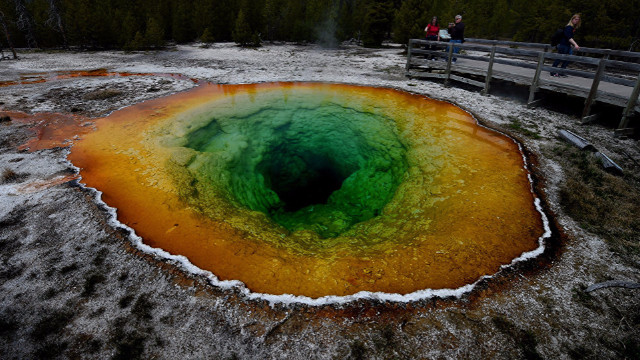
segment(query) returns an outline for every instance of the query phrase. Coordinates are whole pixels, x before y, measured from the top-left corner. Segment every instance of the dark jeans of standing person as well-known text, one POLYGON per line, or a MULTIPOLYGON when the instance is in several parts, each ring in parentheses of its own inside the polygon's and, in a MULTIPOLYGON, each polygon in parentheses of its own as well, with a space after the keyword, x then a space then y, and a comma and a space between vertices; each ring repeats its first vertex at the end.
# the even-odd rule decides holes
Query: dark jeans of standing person
MULTIPOLYGON (((438 46, 431 44, 425 47, 426 50, 436 51, 438 46)), ((426 40, 433 41, 437 41, 438 39, 438 37, 434 35, 428 35, 430 36, 426 36, 426 40)), ((427 55, 427 59, 437 59, 437 56, 432 54, 428 54, 430 55, 427 55)))
MULTIPOLYGON (((573 54, 573 50, 571 46, 569 45, 560 44, 556 46, 559 54, 566 54, 571 55, 573 54)), ((569 65, 570 61, 566 60, 563 60, 557 59, 553 62, 552 67, 558 67, 558 65, 562 62, 561 68, 564 69, 569 65)), ((551 72, 552 77, 553 76, 567 76, 563 74, 562 75, 555 72, 551 72)))
MULTIPOLYGON (((458 54, 460 51, 460 47, 455 47, 454 45, 453 49, 453 53, 456 54, 458 54)), ((450 43, 457 43, 461 44, 462 42, 462 40, 452 40, 454 39, 450 40, 450 43)), ((456 57, 453 57, 452 62, 455 63, 456 63, 457 59, 456 57)))

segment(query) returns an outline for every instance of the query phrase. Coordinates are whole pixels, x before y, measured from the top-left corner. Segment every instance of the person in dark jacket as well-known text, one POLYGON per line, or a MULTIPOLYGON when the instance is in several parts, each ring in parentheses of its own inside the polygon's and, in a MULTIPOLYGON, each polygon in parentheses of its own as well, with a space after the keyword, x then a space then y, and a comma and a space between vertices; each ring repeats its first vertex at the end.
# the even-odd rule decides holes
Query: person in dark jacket
MULTIPOLYGON (((464 43, 464 33, 465 25, 462 21, 462 15, 455 15, 455 23, 450 23, 448 27, 448 31, 451 36, 450 43, 464 43)), ((459 46, 453 48, 453 53, 457 54, 460 50, 459 46)), ((455 63, 458 59, 454 57, 451 61, 455 63)))
MULTIPOLYGON (((574 39, 574 34, 576 30, 580 27, 581 23, 581 19, 580 14, 574 14, 567 25, 565 26, 563 36, 560 42, 557 46, 557 50, 559 54, 566 54, 573 55, 573 49, 579 50, 580 48, 574 39)), ((552 65, 552 67, 558 67, 562 61, 561 69, 565 69, 571 61, 556 59, 552 65)), ((557 73, 555 72, 551 72, 551 76, 558 77, 566 77, 566 75, 557 73)))

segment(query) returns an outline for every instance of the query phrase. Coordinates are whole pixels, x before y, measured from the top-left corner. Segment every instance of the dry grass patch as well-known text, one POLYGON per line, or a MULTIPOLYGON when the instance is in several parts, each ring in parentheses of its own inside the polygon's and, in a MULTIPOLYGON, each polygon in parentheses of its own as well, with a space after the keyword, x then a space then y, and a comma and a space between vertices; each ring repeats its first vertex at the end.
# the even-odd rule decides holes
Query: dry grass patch
POLYGON ((98 90, 87 93, 83 96, 84 101, 85 100, 103 100, 115 97, 121 95, 123 92, 119 90, 111 89, 104 89, 102 90, 98 90))
POLYGON ((20 177, 20 175, 15 172, 11 169, 5 168, 2 173, 0 177, 0 183, 8 183, 17 181, 20 177))
POLYGON ((640 255, 640 198, 640 177, 637 172, 628 171, 622 176, 615 176, 604 171, 600 162, 590 152, 584 152, 572 147, 566 146, 554 148, 554 154, 565 162, 566 181, 560 190, 561 205, 568 214, 580 223, 581 227, 602 237, 610 244, 613 250, 624 257, 628 256, 640 255))

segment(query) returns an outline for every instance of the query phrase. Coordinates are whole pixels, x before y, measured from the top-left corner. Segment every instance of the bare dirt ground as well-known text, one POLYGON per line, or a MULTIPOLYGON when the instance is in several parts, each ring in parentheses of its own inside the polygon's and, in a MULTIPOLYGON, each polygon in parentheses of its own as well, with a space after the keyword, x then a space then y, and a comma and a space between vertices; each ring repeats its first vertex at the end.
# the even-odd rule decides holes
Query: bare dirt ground
POLYGON ((215 44, 210 47, 180 46, 159 52, 83 52, 20 52, 21 60, 0 61, 0 81, 17 81, 29 74, 60 71, 107 69, 116 72, 152 73, 157 75, 122 77, 79 77, 0 87, 0 111, 76 113, 90 117, 103 116, 119 108, 196 86, 189 78, 219 83, 247 83, 273 81, 324 81, 390 87, 451 101, 472 112, 482 123, 502 130, 521 140, 533 160, 532 169, 559 232, 542 257, 506 271, 459 299, 430 299, 408 303, 384 303, 371 299, 340 305, 310 306, 295 304, 271 304, 262 300, 249 300, 238 289, 220 289, 210 285, 205 278, 190 274, 171 262, 146 254, 132 245, 126 231, 113 226, 109 210, 96 199, 95 192, 68 180, 76 171, 66 160, 67 148, 27 152, 17 148, 34 135, 27 124, 14 120, 0 122, 0 358, 193 358, 238 359, 275 358, 361 358, 384 359, 449 358, 638 358, 640 351, 640 297, 637 289, 607 288, 588 293, 583 290, 591 284, 609 280, 640 282, 637 227, 628 247, 618 246, 591 232, 589 224, 568 214, 561 199, 574 170, 566 154, 574 154, 557 135, 558 129, 568 129, 583 136, 625 169, 624 181, 634 184, 640 173, 640 147, 635 139, 614 139, 612 129, 597 125, 581 126, 577 118, 542 108, 529 108, 516 100, 404 77, 404 57, 399 46, 375 50, 346 45, 338 49, 283 44, 243 50, 232 44, 215 44), (181 77, 158 75, 167 73, 185 75, 181 77))

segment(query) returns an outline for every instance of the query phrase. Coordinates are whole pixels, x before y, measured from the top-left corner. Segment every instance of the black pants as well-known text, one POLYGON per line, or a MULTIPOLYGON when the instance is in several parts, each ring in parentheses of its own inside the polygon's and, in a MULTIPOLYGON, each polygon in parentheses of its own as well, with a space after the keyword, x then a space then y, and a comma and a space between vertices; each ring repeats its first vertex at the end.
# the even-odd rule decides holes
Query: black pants
MULTIPOLYGON (((430 44, 425 46, 425 50, 430 50, 434 51, 438 49, 436 45, 432 45, 430 44)), ((426 36, 426 40, 433 41, 437 41, 438 39, 438 37, 434 35, 428 35, 430 36, 426 36)), ((428 59, 437 58, 437 55, 429 54, 427 56, 428 59)))

